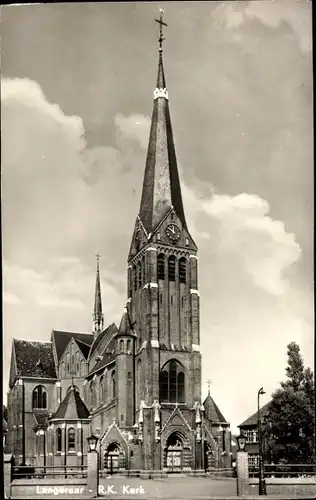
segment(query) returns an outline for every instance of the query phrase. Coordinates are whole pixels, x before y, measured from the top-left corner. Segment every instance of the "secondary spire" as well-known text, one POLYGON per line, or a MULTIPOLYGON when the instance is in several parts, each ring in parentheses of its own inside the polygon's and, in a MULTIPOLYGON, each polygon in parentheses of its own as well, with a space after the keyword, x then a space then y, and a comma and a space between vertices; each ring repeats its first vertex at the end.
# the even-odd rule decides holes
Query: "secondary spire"
POLYGON ((104 317, 102 311, 101 287, 100 284, 100 277, 99 260, 101 256, 98 252, 96 255, 97 261, 96 277, 95 294, 94 306, 93 321, 93 332, 95 337, 103 330, 104 322, 104 317))

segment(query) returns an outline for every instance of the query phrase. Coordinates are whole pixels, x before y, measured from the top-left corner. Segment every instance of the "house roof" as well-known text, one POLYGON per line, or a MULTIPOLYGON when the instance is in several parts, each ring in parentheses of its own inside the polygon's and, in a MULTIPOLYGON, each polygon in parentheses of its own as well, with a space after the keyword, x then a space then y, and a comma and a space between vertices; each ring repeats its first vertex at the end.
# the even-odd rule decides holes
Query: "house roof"
POLYGON ((86 359, 88 359, 90 349, 90 345, 86 344, 82 342, 77 339, 76 338, 76 342, 81 351, 85 358, 86 359))
POLYGON ((210 421, 215 422, 225 423, 227 422, 225 418, 212 398, 209 393, 203 404, 205 411, 205 415, 210 421))
POLYGON ((90 414, 86 406, 82 400, 78 391, 72 386, 61 403, 57 411, 52 417, 54 419, 84 419, 88 418, 90 414))
POLYGON ((84 344, 90 347, 93 342, 94 338, 93 334, 81 333, 72 332, 68 332, 53 330, 52 333, 52 341, 54 342, 58 361, 60 360, 67 346, 73 337, 77 341, 79 341, 84 344))
POLYGON ((115 324, 116 323, 112 323, 99 334, 96 338, 91 347, 89 355, 89 358, 91 358, 93 354, 106 336, 108 336, 108 340, 110 340, 110 337, 116 333, 117 332, 117 328, 115 324))
MULTIPOLYGON (((238 426, 238 427, 242 427, 251 426, 257 425, 258 419, 258 411, 246 419, 243 423, 238 426)), ((270 401, 264 405, 260 410, 260 416, 262 417, 266 416, 269 410, 271 403, 271 401, 270 401)))
POLYGON ((17 371, 17 376, 24 376, 48 378, 56 379, 57 378, 54 361, 52 343, 50 342, 31 341, 19 340, 14 339, 13 342, 15 352, 17 371))

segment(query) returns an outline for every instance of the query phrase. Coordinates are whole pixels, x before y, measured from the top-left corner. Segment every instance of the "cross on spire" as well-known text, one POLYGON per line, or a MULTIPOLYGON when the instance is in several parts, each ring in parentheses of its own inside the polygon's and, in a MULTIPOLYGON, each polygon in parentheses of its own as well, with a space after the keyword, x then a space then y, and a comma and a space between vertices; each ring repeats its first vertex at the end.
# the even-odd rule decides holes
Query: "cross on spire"
POLYGON ((159 25, 160 29, 159 36, 159 51, 162 52, 162 43, 165 39, 163 36, 163 26, 169 26, 164 22, 163 21, 163 13, 164 13, 163 9, 160 9, 160 18, 155 20, 159 25))
POLYGON ((209 379, 207 380, 208 390, 208 395, 210 395, 210 388, 212 381, 213 380, 209 379))

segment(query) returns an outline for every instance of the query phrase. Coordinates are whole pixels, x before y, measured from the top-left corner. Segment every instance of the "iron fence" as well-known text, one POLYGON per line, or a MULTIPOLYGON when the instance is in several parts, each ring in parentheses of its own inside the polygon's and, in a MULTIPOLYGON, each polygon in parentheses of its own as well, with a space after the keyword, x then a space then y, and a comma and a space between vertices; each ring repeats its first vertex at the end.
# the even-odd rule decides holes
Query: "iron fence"
POLYGON ((87 466, 81 466, 83 465, 75 466, 37 466, 35 467, 27 465, 25 466, 20 465, 12 468, 12 479, 21 479, 25 478, 30 479, 39 479, 51 477, 76 478, 83 478, 87 477, 87 466))
MULTIPOLYGON (((316 465, 312 464, 264 464, 264 476, 267 478, 279 478, 308 477, 312 477, 316 476, 316 465)), ((259 466, 253 467, 249 467, 249 477, 255 478, 259 477, 259 466)))

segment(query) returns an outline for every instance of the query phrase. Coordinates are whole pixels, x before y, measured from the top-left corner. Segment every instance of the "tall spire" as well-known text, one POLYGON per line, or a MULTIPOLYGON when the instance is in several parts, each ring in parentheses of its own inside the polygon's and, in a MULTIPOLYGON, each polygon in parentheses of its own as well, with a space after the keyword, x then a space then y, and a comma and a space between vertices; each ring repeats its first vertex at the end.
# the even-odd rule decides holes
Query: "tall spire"
POLYGON ((100 278, 99 261, 100 257, 99 252, 97 255, 96 253, 97 261, 96 277, 95 294, 94 306, 93 321, 93 332, 96 337, 103 329, 104 323, 104 319, 102 311, 102 304, 101 293, 100 278))
POLYGON ((149 141, 143 187, 139 216, 147 232, 151 233, 170 209, 172 206, 181 221, 185 229, 187 229, 183 206, 177 163, 172 131, 168 100, 168 95, 163 65, 163 51, 162 47, 163 37, 163 27, 168 25, 162 21, 163 12, 161 9, 160 14, 160 18, 155 20, 160 26, 157 85, 154 91, 154 101, 149 141))

